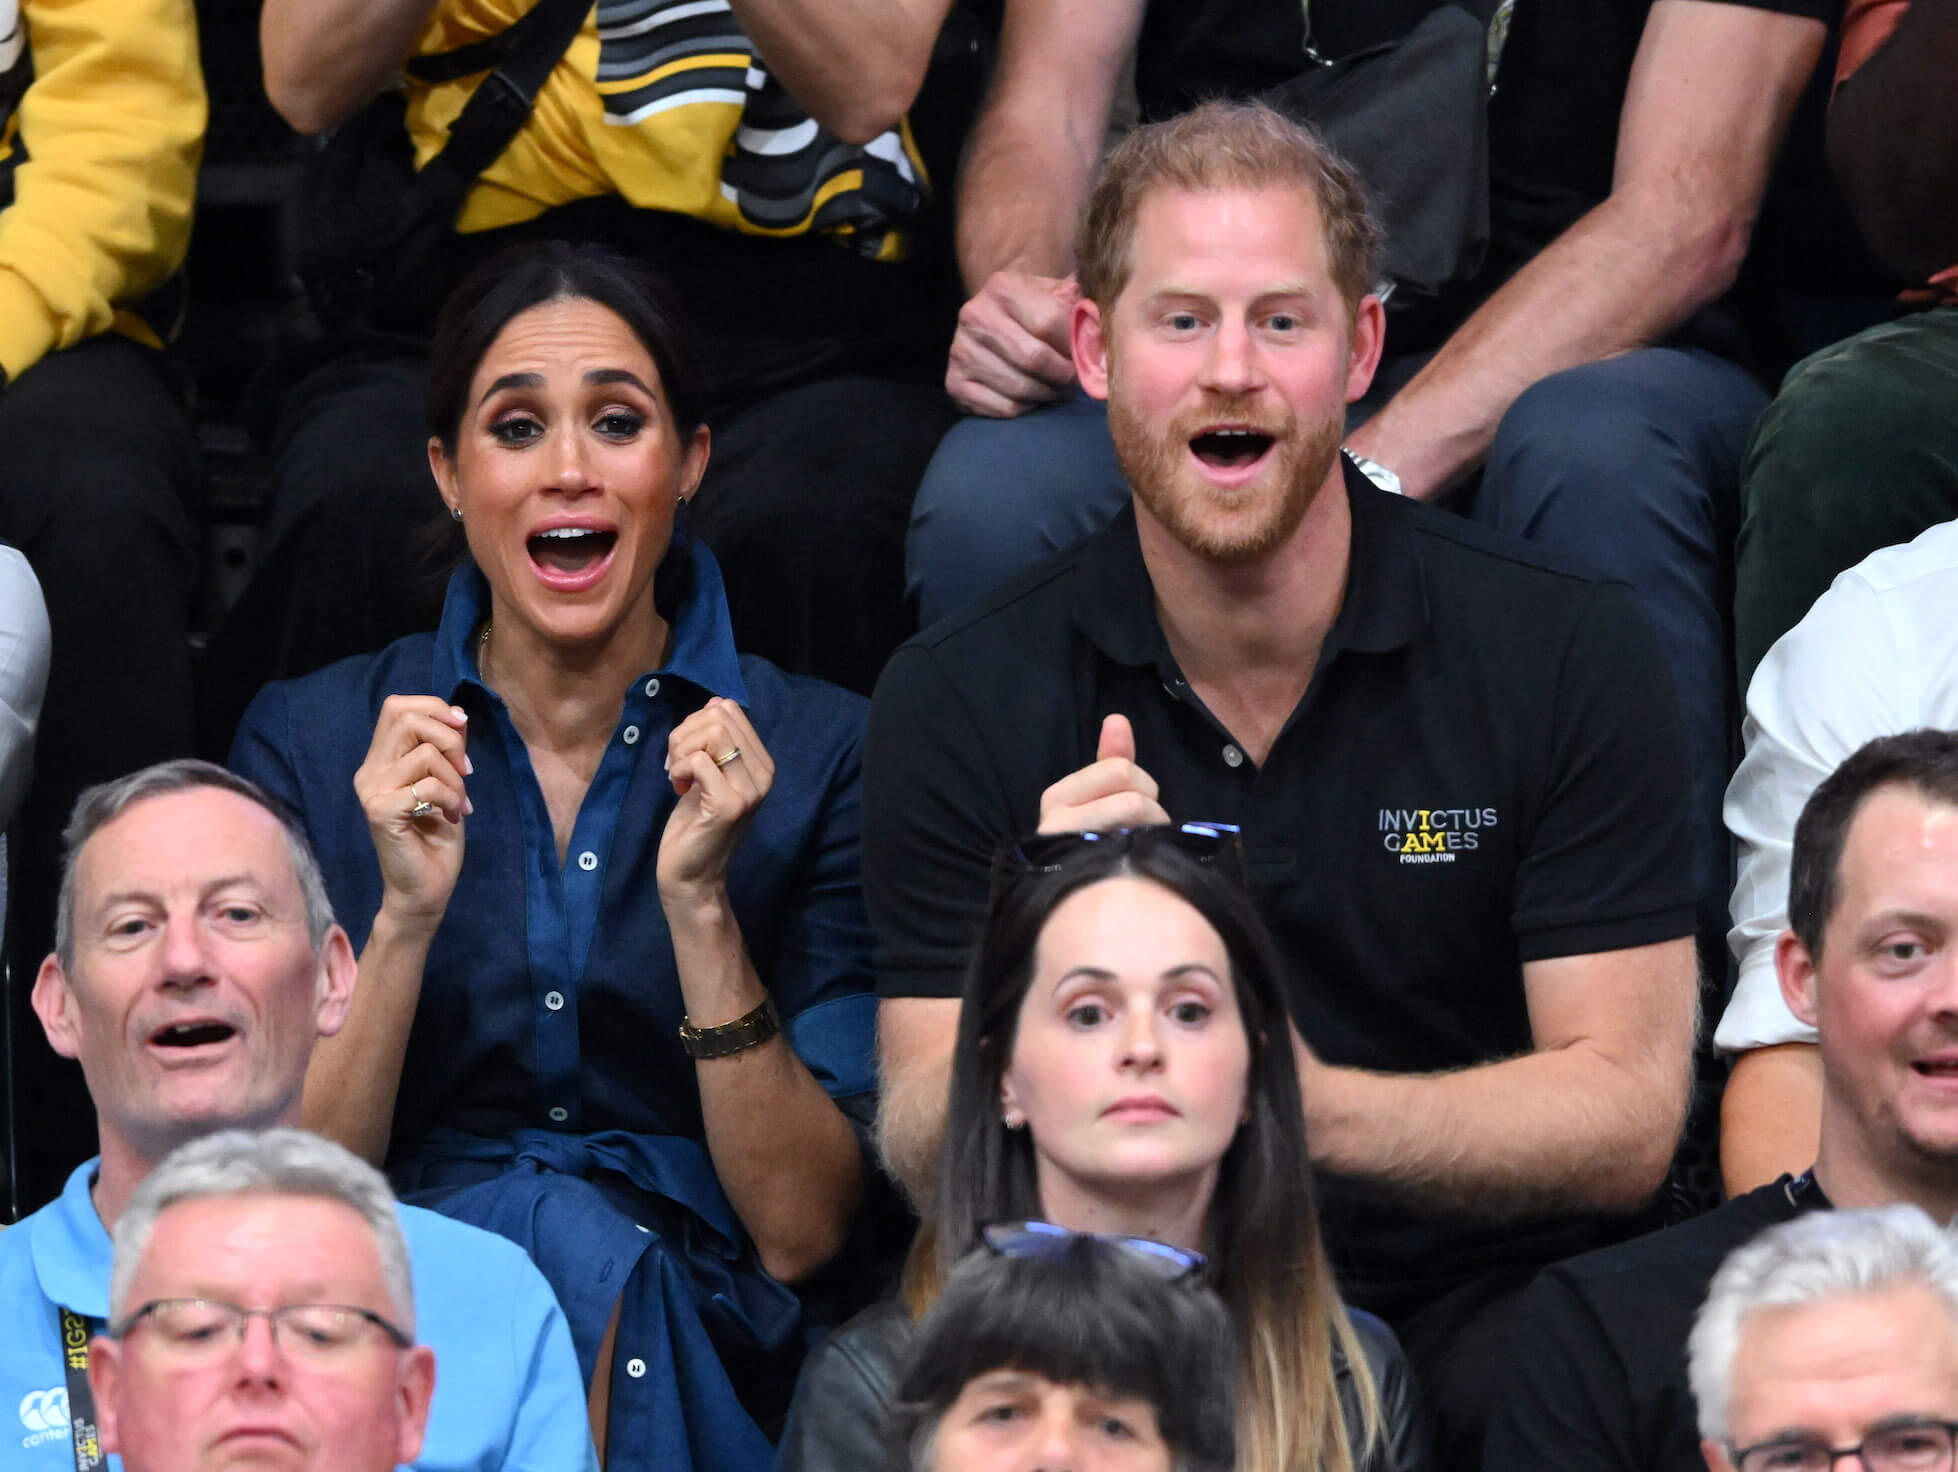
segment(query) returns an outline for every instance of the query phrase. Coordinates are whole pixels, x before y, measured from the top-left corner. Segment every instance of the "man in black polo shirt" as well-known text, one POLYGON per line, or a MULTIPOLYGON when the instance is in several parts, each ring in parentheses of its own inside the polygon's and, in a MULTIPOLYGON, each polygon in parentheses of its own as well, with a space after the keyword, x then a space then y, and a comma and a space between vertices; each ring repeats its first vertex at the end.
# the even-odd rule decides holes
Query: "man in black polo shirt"
POLYGON ((1604 1239, 1662 1180, 1683 1112, 1694 1003, 1685 760, 1664 672, 1625 588, 1564 572, 1527 547, 1375 489, 1337 456, 1344 405, 1365 392, 1380 350, 1382 309, 1367 290, 1378 240, 1352 177, 1303 132, 1258 104, 1213 104, 1137 131, 1112 154, 1082 227, 1083 297, 1072 324, 1074 357, 1089 391, 1103 398, 1135 501, 1109 528, 898 651, 877 687, 865 760, 865 878, 879 950, 886 1153, 920 1200, 928 1200, 966 952, 984 916, 989 858, 1000 839, 1026 832, 1205 818, 1242 824, 1254 885, 1292 972, 1309 1139, 1323 1168, 1327 1233, 1348 1292, 1399 1327, 1442 1412, 1481 1401, 1489 1363, 1458 1330, 1540 1264, 1604 1239))
POLYGON ((1680 1227, 1551 1267, 1517 1300, 1504 1353, 1514 1377, 1492 1418, 1483 1465, 1490 1469, 1554 1468, 1564 1472, 1702 1472, 1698 1422, 1687 1375, 1686 1340, 1714 1272, 1729 1252, 1766 1227, 1807 1210, 1912 1202, 1944 1221, 1958 1214, 1958 733, 1924 730, 1873 740, 1853 754, 1812 793, 1794 830, 1787 931, 1778 940, 1775 961, 1783 994, 1794 1013, 1820 1031, 1823 1090, 1820 1145, 1813 1170, 1759 1188, 1680 1227))

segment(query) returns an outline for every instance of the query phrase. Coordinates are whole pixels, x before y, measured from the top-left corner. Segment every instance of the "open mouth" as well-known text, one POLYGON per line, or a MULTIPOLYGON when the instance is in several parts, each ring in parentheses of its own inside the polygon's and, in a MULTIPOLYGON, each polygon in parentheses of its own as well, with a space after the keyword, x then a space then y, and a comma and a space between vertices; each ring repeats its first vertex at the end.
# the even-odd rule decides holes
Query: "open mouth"
POLYGON ((153 1046, 177 1049, 188 1049, 225 1042, 235 1035, 236 1030, 231 1025, 218 1021, 198 1021, 170 1025, 151 1035, 150 1041, 153 1046))
POLYGON ((1913 1063, 1913 1069, 1925 1077, 1954 1079, 1958 1079, 1958 1059, 1939 1059, 1935 1060, 1921 1060, 1913 1063))
POLYGON ((1189 443, 1193 454, 1206 465, 1219 470, 1239 469, 1256 463, 1273 445, 1275 437, 1261 431, 1245 428, 1222 428, 1207 430, 1192 437, 1189 443))
POLYGON ((590 528, 560 527, 535 534, 526 539, 529 556, 538 567, 554 573, 575 574, 589 570, 610 554, 617 542, 617 532, 590 528))

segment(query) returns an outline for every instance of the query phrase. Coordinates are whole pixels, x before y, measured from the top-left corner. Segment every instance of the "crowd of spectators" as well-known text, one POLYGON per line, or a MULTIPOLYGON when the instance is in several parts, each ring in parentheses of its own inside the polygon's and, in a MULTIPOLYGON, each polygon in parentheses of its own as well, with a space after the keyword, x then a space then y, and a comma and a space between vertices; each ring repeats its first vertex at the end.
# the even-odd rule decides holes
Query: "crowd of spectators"
POLYGON ((1413 41, 1445 0, 263 0, 264 91, 311 150, 293 211, 316 331, 263 366, 250 398, 266 474, 252 577, 199 640, 197 393, 177 352, 206 109, 192 0, 0 0, 0 802, 12 994, 10 1174, 26 1217, 0 1235, 0 1406, 19 1404, 23 1464, 179 1472, 255 1447, 319 1468, 728 1469, 1668 1469, 1952 1471, 1958 1390, 1950 1220, 1958 1203, 1958 337, 1958 7, 1945 0, 1510 0, 1472 5, 1482 245, 1441 285, 1405 283, 1369 162, 1325 143, 1348 119, 1289 84, 1318 68, 1364 87, 1420 88, 1413 41), (1818 329, 1817 293, 1858 304, 1863 331, 1818 329), (1897 1372, 1847 1390, 1858 1353, 1897 1372))

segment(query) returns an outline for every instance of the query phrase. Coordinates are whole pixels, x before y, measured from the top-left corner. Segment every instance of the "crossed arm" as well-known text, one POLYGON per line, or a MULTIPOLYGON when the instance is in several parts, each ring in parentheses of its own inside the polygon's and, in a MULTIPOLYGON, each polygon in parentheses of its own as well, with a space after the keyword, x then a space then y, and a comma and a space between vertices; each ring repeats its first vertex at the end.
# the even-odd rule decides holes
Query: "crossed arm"
MULTIPOLYGON (((864 143, 897 123, 915 98, 951 0, 730 0, 731 11, 765 62, 815 120, 847 142, 864 143)), ((316 133, 336 125, 391 84, 434 11, 437 0, 266 0, 261 17, 261 45, 268 94, 280 114, 300 132, 316 133)))
POLYGON ((1739 269, 1782 136, 1826 38, 1822 22, 1708 0, 1656 0, 1647 19, 1623 105, 1611 194, 1530 261, 1465 322, 1418 375, 1348 440, 1354 450, 1396 470, 1407 493, 1429 499, 1443 493, 1484 458, 1502 416, 1525 389, 1550 374, 1648 345, 1725 292, 1739 269))
MULTIPOLYGON (((1663 1182, 1685 1114, 1695 1002, 1693 941, 1683 938, 1643 947, 1527 963, 1523 978, 1535 1046, 1528 1054, 1437 1075, 1398 1075, 1324 1065, 1299 1041, 1308 1142, 1318 1165, 1498 1220, 1546 1210, 1634 1210, 1663 1182)), ((879 1143, 888 1165, 920 1203, 933 1200, 960 1003, 952 998, 887 998, 880 1004, 879 1029, 883 1096, 879 1143)))
POLYGON ((1073 295, 1073 235, 1109 123, 1118 86, 1139 33, 1145 0, 1008 0, 993 88, 969 143, 959 191, 958 256, 970 298, 962 310, 948 365, 947 390, 969 412, 1007 418, 1060 396, 1075 380, 1067 339, 1073 295))
MULTIPOLYGON (((1521 975, 1534 1047, 1520 1056, 1433 1075, 1391 1074, 1323 1064, 1296 1033, 1308 1143, 1318 1165, 1497 1219, 1546 1210, 1633 1210, 1661 1185, 1684 1121, 1697 997, 1693 940, 1682 937, 1641 947, 1526 962, 1521 975)), ((886 998, 879 1006, 879 1049, 882 1091, 878 1141, 888 1167, 923 1208, 933 1201, 960 1005, 954 998, 886 998)), ((1154 781, 1137 764, 1122 721, 1117 731, 1105 727, 1099 759, 1048 788, 1040 802, 1043 832, 1162 822, 1154 781)))

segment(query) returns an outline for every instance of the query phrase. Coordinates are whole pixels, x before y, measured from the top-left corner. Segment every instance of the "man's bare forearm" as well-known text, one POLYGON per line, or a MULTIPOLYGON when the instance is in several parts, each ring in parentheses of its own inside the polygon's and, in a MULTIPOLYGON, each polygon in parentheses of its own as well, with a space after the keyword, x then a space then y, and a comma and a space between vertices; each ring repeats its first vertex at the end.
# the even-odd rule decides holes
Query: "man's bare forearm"
POLYGON ((1753 1050, 1736 1058, 1721 1100, 1720 1157, 1723 1182, 1730 1198, 1776 1180, 1783 1173, 1798 1174, 1814 1164, 1818 1149, 1823 1086, 1818 1046, 1795 1043, 1753 1050))
POLYGON ((260 21, 261 49, 268 97, 287 122, 302 133, 317 133, 338 124, 392 83, 433 11, 435 0, 265 0, 260 21))
POLYGON ((1088 188, 1099 142, 1088 146, 1084 157, 1077 139, 1035 138, 1010 119, 988 117, 975 134, 961 178, 957 252, 968 293, 977 292, 996 270, 1018 270, 1049 277, 1065 277, 1074 270, 1074 231, 1088 188))
POLYGON ((865 143, 895 125, 914 103, 951 0, 731 0, 731 9, 767 67, 817 122, 846 142, 865 143))
POLYGON ((1396 470, 1409 494, 1431 499, 1448 489, 1484 459, 1501 418, 1528 387, 1554 373, 1651 344, 1730 284, 1746 245, 1746 224, 1716 216, 1666 225, 1647 200, 1614 196, 1586 215, 1521 270, 1456 331, 1424 369, 1350 439, 1355 450, 1396 470))
POLYGON ((1438 1075, 1399 1075, 1321 1066, 1307 1083, 1308 1137, 1317 1163, 1324 1169, 1375 1182, 1484 1217, 1502 1219, 1566 1210, 1632 1211, 1662 1185, 1684 1118, 1688 1082, 1684 1070, 1629 1069, 1592 1048, 1575 1045, 1438 1075))
POLYGON ((1954 100, 1953 81, 1958 75, 1958 4, 1951 0, 1915 0, 1889 39, 1842 86, 1830 106, 1827 159, 1855 221, 1879 260, 1908 279, 1919 280, 1958 262, 1958 145, 1958 100, 1954 100))

